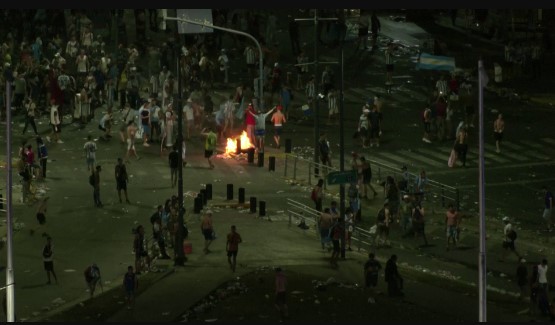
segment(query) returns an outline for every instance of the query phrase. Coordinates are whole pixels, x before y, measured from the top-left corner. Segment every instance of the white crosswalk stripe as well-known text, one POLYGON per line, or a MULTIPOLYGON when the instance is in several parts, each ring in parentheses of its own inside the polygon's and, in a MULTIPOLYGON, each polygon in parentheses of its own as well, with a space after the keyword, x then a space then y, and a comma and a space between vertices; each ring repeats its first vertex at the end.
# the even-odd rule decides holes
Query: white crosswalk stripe
MULTIPOLYGON (((552 161, 555 157, 552 152, 555 139, 549 138, 542 138, 539 142, 525 141, 506 141, 502 142, 500 153, 496 153, 496 148, 494 144, 489 143, 485 143, 485 166, 499 166, 529 162, 534 163, 544 161, 552 161)), ((436 145, 415 148, 410 150, 403 149, 392 152, 387 151, 387 147, 383 147, 376 150, 371 149, 370 159, 395 166, 404 165, 427 169, 432 168, 448 169, 447 163, 452 147, 450 146, 437 146, 436 145)), ((471 146, 467 154, 467 162, 474 166, 479 163, 478 148, 471 146)), ((460 161, 456 163, 460 165, 460 161)))

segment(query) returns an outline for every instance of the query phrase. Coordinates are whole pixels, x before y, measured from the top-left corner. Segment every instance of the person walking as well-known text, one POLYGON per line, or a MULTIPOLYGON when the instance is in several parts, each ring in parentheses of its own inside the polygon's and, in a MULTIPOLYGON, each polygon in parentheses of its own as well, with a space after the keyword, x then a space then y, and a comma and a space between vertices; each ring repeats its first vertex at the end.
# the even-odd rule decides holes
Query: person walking
POLYGON ((315 210, 322 212, 323 190, 324 180, 320 178, 318 182, 311 192, 311 199, 315 204, 315 210))
POLYGON ((344 222, 344 218, 332 217, 336 221, 332 227, 330 235, 333 247, 332 254, 331 253, 330 263, 334 269, 338 267, 337 260, 339 257, 341 251, 340 246, 340 242, 342 235, 345 231, 344 222))
POLYGON ((277 105, 277 110, 272 114, 271 118, 271 122, 273 122, 274 128, 274 139, 277 149, 280 149, 280 137, 282 133, 283 128, 283 124, 286 123, 286 118, 284 114, 282 112, 282 107, 281 105, 277 105))
POLYGON ((124 274, 123 281, 123 286, 126 293, 126 301, 128 310, 133 309, 135 298, 134 300, 136 290, 138 290, 138 285, 139 285, 137 276, 134 271, 132 266, 128 266, 127 272, 124 274))
POLYGON ((404 296, 403 289, 403 279, 398 271, 397 262, 397 255, 393 254, 386 263, 385 270, 384 269, 385 276, 385 280, 388 284, 388 295, 391 297, 400 296, 404 296))
POLYGON ((236 232, 236 226, 232 224, 231 228, 231 232, 227 235, 226 248, 228 260, 228 262, 232 271, 235 272, 236 266, 236 260, 238 252, 239 243, 241 243, 242 239, 239 233, 236 232))
POLYGON ((53 253, 52 238, 49 236, 47 236, 45 245, 42 252, 44 268, 47 274, 47 280, 48 278, 47 284, 51 284, 51 277, 50 275, 51 273, 57 285, 57 277, 55 271, 54 272, 53 253))
POLYGON ((46 179, 46 175, 48 156, 48 151, 46 146, 43 140, 40 136, 37 136, 36 140, 37 144, 37 149, 41 174, 42 179, 46 179))
POLYGON ((499 153, 501 152, 500 148, 501 142, 503 138, 503 135, 505 124, 502 114, 498 114, 497 118, 494 122, 493 129, 494 127, 494 137, 496 145, 496 152, 499 153))
POLYGON ((24 105, 26 109, 26 116, 24 128, 21 134, 25 134, 28 126, 31 125, 35 134, 35 135, 39 136, 38 135, 37 129, 35 121, 36 111, 36 105, 33 100, 29 97, 26 101, 24 105))
POLYGON ((93 264, 89 266, 85 269, 84 274, 85 280, 87 284, 91 298, 93 297, 96 287, 97 283, 99 283, 103 291, 103 289, 101 279, 101 275, 100 270, 96 263, 91 263, 93 264))
POLYGON ((127 184, 129 181, 128 175, 126 170, 126 166, 123 161, 122 158, 118 158, 117 163, 115 167, 115 176, 117 187, 119 202, 122 203, 121 192, 122 190, 124 192, 126 203, 130 203, 127 192, 127 184))
POLYGON ((505 216, 502 220, 504 224, 503 233, 503 239, 502 246, 504 250, 500 259, 501 262, 505 260, 507 254, 511 251, 516 255, 519 260, 523 257, 518 253, 515 247, 515 241, 517 237, 516 231, 514 230, 509 218, 509 217, 505 216))
POLYGON ((202 234, 203 234, 205 241, 203 252, 206 254, 210 253, 209 247, 212 242, 215 238, 214 239, 214 234, 213 221, 212 216, 213 214, 211 210, 207 210, 202 217, 200 226, 202 234))
POLYGON ((459 158, 462 163, 462 167, 466 167, 466 156, 468 149, 467 139, 468 135, 466 127, 463 127, 457 132, 456 139, 455 149, 457 153, 457 157, 459 158))
POLYGON ((365 198, 368 199, 368 194, 367 196, 368 188, 370 188, 373 192, 373 198, 375 198, 378 194, 377 192, 372 185, 372 172, 370 163, 366 160, 364 156, 360 156, 360 164, 362 177, 359 181, 359 186, 361 190, 361 198, 365 198))
POLYGON ((413 232, 415 238, 420 235, 423 237, 425 246, 428 246, 428 243, 425 231, 425 221, 424 217, 425 215, 425 211, 423 207, 421 206, 420 202, 416 202, 412 211, 412 234, 413 232))
POLYGON ((544 210, 542 216, 545 221, 547 225, 547 229, 549 232, 553 231, 552 225, 553 225, 552 215, 553 205, 553 195, 551 191, 545 185, 542 187, 542 191, 544 195, 544 210))
POLYGON ((176 186, 177 182, 178 175, 179 159, 179 154, 176 146, 174 146, 172 151, 168 156, 169 165, 170 169, 170 175, 172 188, 176 186))
POLYGON ((207 133, 205 128, 201 131, 201 135, 205 136, 206 137, 205 142, 205 149, 204 156, 207 160, 209 164, 209 168, 212 169, 215 167, 211 160, 211 158, 214 153, 215 147, 216 149, 217 140, 217 136, 210 127, 207 133))
POLYGON ((321 163, 325 166, 329 166, 330 167, 332 166, 331 162, 330 153, 330 148, 329 141, 328 141, 326 133, 321 133, 319 139, 318 143, 319 145, 319 150, 321 163))
POLYGON ((365 287, 369 289, 370 297, 368 298, 368 302, 374 304, 375 302, 375 287, 376 289, 379 273, 382 268, 381 264, 375 258, 375 253, 368 253, 368 259, 364 266, 363 272, 365 281, 365 287))
POLYGON ((37 220, 40 225, 44 225, 46 222, 46 217, 45 215, 47 211, 47 207, 49 198, 50 197, 46 196, 38 202, 38 205, 36 215, 37 220))
POLYGON ((87 142, 86 142, 83 147, 84 153, 86 160, 87 168, 89 172, 93 172, 96 164, 96 153, 95 155, 97 148, 96 143, 92 140, 92 136, 88 134, 87 138, 87 142))
POLYGON ((446 248, 447 252, 450 248, 450 241, 452 240, 455 248, 457 247, 458 237, 457 235, 459 227, 460 221, 458 211, 455 210, 453 204, 449 204, 446 212, 446 216, 445 220, 446 228, 447 239, 446 248))
POLYGON ((96 207, 103 207, 102 203, 100 199, 100 176, 101 166, 97 165, 95 169, 92 173, 92 179, 91 177, 92 182, 91 184, 93 187, 93 197, 94 203, 96 207))
POLYGON ((275 306, 277 310, 280 315, 280 320, 282 320, 289 317, 288 310, 287 301, 286 303, 287 297, 287 279, 281 267, 278 267, 274 270, 276 271, 275 280, 275 293, 276 295, 275 306))
POLYGON ((527 287, 529 286, 528 271, 525 258, 524 260, 522 257, 519 261, 519 264, 516 270, 516 280, 517 284, 519 287, 520 291, 519 300, 523 300, 525 298, 527 291, 527 287))
POLYGON ((51 142, 51 140, 55 141, 59 144, 62 144, 63 142, 60 138, 59 134, 61 133, 61 120, 59 114, 59 110, 58 105, 55 104, 55 100, 53 98, 51 101, 52 104, 50 112, 50 123, 52 127, 52 132, 50 136, 47 136, 47 141, 51 142))
POLYGON ((387 199, 386 199, 382 208, 378 212, 377 217, 376 230, 376 234, 374 240, 374 246, 377 248, 384 246, 385 247, 390 247, 390 243, 388 238, 389 234, 391 219, 391 213, 389 207, 389 203, 387 199))

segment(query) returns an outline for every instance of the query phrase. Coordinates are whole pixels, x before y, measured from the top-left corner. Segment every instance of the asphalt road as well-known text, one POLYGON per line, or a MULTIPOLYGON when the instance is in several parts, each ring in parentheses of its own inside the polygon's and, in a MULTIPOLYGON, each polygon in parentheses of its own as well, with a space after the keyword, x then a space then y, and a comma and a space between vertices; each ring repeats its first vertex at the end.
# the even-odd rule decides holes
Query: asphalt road
MULTIPOLYGON (((56 306, 82 299, 87 295, 81 272, 89 263, 96 262, 102 267, 106 287, 118 285, 126 266, 133 263, 131 228, 139 223, 146 224, 155 207, 177 191, 170 187, 169 172, 165 158, 160 158, 155 146, 148 148, 137 146, 142 159, 127 166, 132 177, 129 186, 130 205, 118 204, 112 172, 117 158, 124 154, 124 148, 115 136, 109 143, 99 143, 98 162, 103 165, 101 197, 105 205, 103 209, 93 208, 91 188, 87 183, 87 171, 81 148, 88 134, 98 137, 99 131, 92 121, 84 130, 68 125, 61 134, 65 144, 49 144, 50 161, 45 190, 50 199, 46 227, 37 227, 34 208, 14 202, 14 215, 18 226, 14 238, 17 315, 27 318, 38 317, 56 306), (40 255, 44 242, 43 231, 54 238, 54 258, 60 284, 47 286, 40 255), (30 228, 37 228, 34 235, 29 234, 30 228)), ((462 242, 467 249, 445 254, 443 243, 442 213, 438 213, 430 223, 429 232, 435 246, 422 250, 413 242, 397 241, 394 247, 408 256, 419 255, 428 257, 417 261, 433 269, 441 259, 441 266, 463 275, 470 282, 476 281, 478 234, 478 208, 477 129, 471 129, 470 162, 468 168, 449 169, 446 164, 451 142, 427 144, 421 141, 420 111, 427 94, 423 72, 416 71, 410 59, 411 51, 396 56, 395 86, 390 96, 383 89, 383 56, 379 53, 355 53, 352 43, 345 49, 345 122, 352 131, 364 101, 379 93, 384 100, 385 123, 383 141, 381 147, 362 150, 346 135, 345 153, 357 150, 373 160, 400 167, 404 162, 413 173, 425 168, 430 178, 460 188, 463 200, 461 209, 470 216, 462 242)), ((519 245, 529 261, 536 261, 545 256, 551 260, 554 253, 547 244, 552 240, 550 234, 538 233, 542 201, 538 191, 541 185, 553 183, 552 169, 554 161, 551 109, 503 99, 486 92, 485 101, 486 159, 486 193, 488 229, 488 251, 492 256, 488 261, 493 285, 502 288, 515 288, 504 274, 513 274, 516 264, 511 262, 499 263, 496 257, 500 252, 500 217, 506 215, 512 217, 519 228, 519 245), (495 113, 491 109, 504 112, 507 128, 502 154, 492 152, 491 126, 495 113)), ((247 187, 247 197, 252 193, 267 198, 269 215, 286 209, 285 199, 292 196, 308 202, 308 194, 305 187, 292 188, 282 180, 279 172, 271 173, 265 168, 250 166, 244 161, 216 159, 216 169, 208 170, 202 155, 202 141, 196 138, 188 143, 188 165, 185 169, 185 192, 196 193, 204 184, 213 183, 218 197, 223 200, 225 183, 233 183, 247 187)), ((290 136, 295 147, 310 149, 314 142, 314 124, 310 121, 286 125, 284 138, 290 136)), ((321 129, 327 131, 332 145, 332 160, 337 166, 339 134, 338 127, 325 125, 325 108, 321 108, 321 129)), ((290 57, 285 24, 278 35, 285 57, 290 57)), ((15 117, 13 147, 16 152, 22 128, 21 118, 15 117)), ((367 204, 365 217, 371 219, 381 202, 379 198, 367 204)), ((337 50, 322 48, 322 60, 338 58, 337 50)), ((309 48, 312 27, 303 27, 302 32, 309 48)), ((222 100, 230 88, 219 88, 214 98, 222 100)), ((38 128, 43 135, 49 133, 44 118, 38 128)), ((303 95, 299 91, 296 95, 295 108, 303 104, 303 95)), ((240 69, 231 75, 239 80, 240 69)), ((278 158, 277 171, 284 167, 278 158)), ((277 153, 276 149, 268 148, 268 154, 277 153)), ((187 219, 194 224, 195 215, 187 219)), ((185 202, 192 207, 190 196, 185 202)), ((4 253, 0 263, 5 266, 4 253)), ((235 63, 242 62, 239 55, 235 63)), ((14 194, 20 189, 16 184, 14 194)), ((463 117, 460 111, 455 117, 463 117)), ((5 178, 5 169, 0 172, 5 178)))

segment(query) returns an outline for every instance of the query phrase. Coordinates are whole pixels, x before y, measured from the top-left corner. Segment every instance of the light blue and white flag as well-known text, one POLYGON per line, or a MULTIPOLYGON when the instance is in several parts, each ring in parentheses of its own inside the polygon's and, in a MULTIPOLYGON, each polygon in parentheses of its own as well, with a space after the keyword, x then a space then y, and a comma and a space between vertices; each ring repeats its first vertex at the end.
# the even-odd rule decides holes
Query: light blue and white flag
POLYGON ((417 69, 430 70, 440 70, 451 71, 455 70, 455 59, 452 57, 441 56, 437 56, 426 53, 421 53, 417 61, 417 66, 416 64, 417 69))

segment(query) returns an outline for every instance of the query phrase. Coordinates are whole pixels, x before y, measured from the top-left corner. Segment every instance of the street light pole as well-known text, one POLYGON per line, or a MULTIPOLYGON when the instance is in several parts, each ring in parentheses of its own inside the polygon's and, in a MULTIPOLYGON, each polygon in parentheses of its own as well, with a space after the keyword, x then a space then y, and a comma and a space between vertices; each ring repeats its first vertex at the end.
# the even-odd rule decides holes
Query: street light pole
MULTIPOLYGON (((344 41, 340 40, 340 46, 341 78, 340 90, 339 101, 339 129, 340 135, 339 139, 340 155, 340 171, 343 172, 345 167, 344 164, 344 102, 343 95, 344 97, 344 59, 343 42, 344 41)), ((343 222, 342 224, 346 226, 345 221, 345 186, 342 182, 340 185, 340 209, 341 217, 343 222)), ((345 258, 345 231, 343 231, 341 238, 341 258, 345 258)))
MULTIPOLYGON (((314 15, 312 18, 296 19, 294 21, 314 21, 314 61, 308 64, 314 64, 315 91, 315 95, 314 130, 314 162, 318 164, 319 158, 319 132, 320 134, 319 126, 319 88, 318 67, 319 63, 318 54, 318 44, 319 40, 318 29, 318 21, 330 21, 337 20, 337 18, 322 18, 318 17, 318 10, 314 8, 314 15)), ((315 167, 315 174, 318 174, 318 169, 319 168, 315 167)))
POLYGON ((7 250, 6 273, 6 306, 7 322, 15 322, 15 290, 14 286, 15 282, 14 278, 13 261, 13 227, 12 204, 12 167, 11 144, 11 137, 12 131, 10 126, 12 125, 11 120, 11 87, 9 81, 6 80, 6 94, 5 98, 6 104, 6 153, 7 157, 6 162, 7 167, 6 190, 6 204, 7 226, 6 248, 7 250))
POLYGON ((264 108, 263 93, 264 80, 263 69, 263 53, 260 45, 258 41, 251 35, 247 33, 240 31, 236 30, 213 25, 213 24, 208 21, 201 22, 185 18, 169 17, 164 17, 163 20, 169 20, 188 23, 201 26, 215 29, 244 36, 254 41, 258 49, 259 55, 259 75, 258 90, 259 106, 262 110, 264 108))

